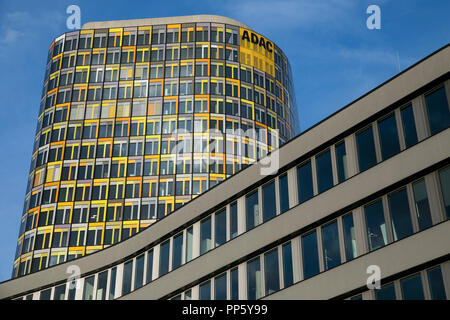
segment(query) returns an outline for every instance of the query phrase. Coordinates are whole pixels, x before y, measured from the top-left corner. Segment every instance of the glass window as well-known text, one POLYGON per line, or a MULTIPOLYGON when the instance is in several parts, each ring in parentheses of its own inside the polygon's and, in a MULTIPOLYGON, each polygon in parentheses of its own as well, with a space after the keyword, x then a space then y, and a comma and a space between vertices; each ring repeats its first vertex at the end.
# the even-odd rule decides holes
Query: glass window
MULTIPOLYGON (((441 270, 440 265, 436 267, 428 270, 427 272, 429 287, 430 287, 431 297, 432 300, 447 300, 446 296, 444 284, 441 270)), ((55 289, 55 293, 56 295, 56 291, 55 289)))
POLYGON ((447 167, 439 171, 439 176, 441 188, 442 192, 447 219, 450 219, 450 166, 447 167))
MULTIPOLYGON (((75 300, 76 291, 77 287, 77 281, 74 281, 69 283, 68 296, 68 300, 75 300)), ((79 279, 78 281, 80 281, 79 279)))
POLYGON ((230 239, 232 239, 237 236, 238 232, 238 228, 237 227, 238 225, 237 204, 236 202, 230 205, 230 239))
POLYGON ((288 179, 287 174, 285 174, 279 177, 279 184, 280 204, 280 212, 283 213, 288 210, 289 210, 289 198, 288 179))
POLYGON ((187 229, 186 234, 186 262, 188 262, 192 259, 193 241, 193 227, 191 227, 187 229))
POLYGON ((349 214, 348 214, 342 218, 343 229, 344 243, 345 250, 346 260, 347 261, 354 259, 357 255, 356 248, 356 242, 355 231, 354 227, 353 214, 351 213, 349 214))
POLYGON ((417 216, 419 226, 419 230, 422 230, 431 226, 432 224, 431 213, 428 198, 425 180, 422 179, 412 184, 414 198, 415 208, 415 212, 417 216))
POLYGON ((200 254, 203 254, 208 251, 212 248, 212 244, 211 223, 211 217, 210 217, 202 221, 201 220, 200 229, 200 254))
POLYGON ((276 249, 264 254, 264 265, 265 287, 265 294, 267 295, 280 290, 279 274, 278 253, 278 249, 276 249))
POLYGON ((124 264, 123 271, 123 278, 122 291, 122 295, 129 294, 127 293, 131 292, 132 279, 133 265, 133 260, 130 261, 124 264))
POLYGON ((139 288, 143 285, 144 275, 144 271, 145 255, 143 254, 136 258, 135 274, 134 289, 135 290, 139 288))
POLYGON ((401 280, 400 282, 403 298, 405 300, 424 300, 424 296, 421 277, 420 274, 417 274, 401 280))
POLYGON ((55 287, 54 291, 54 295, 53 300, 65 300, 65 296, 66 284, 65 284, 55 287))
POLYGON ((199 286, 199 300, 210 300, 211 298, 211 281, 207 281, 199 286))
POLYGON ((407 193, 406 188, 401 189, 401 190, 391 194, 388 197, 389 209, 390 211, 394 242, 412 234, 412 225, 407 193))
POLYGON ((168 272, 169 268, 170 247, 170 241, 166 241, 165 243, 161 244, 160 248, 160 252, 159 271, 159 276, 165 275, 168 272))
POLYGON ((309 199, 313 196, 313 186, 312 175, 311 162, 309 161, 304 164, 298 167, 297 169, 298 191, 299 203, 301 203, 309 199))
POLYGON ((260 257, 248 262, 247 265, 247 300, 254 300, 258 299, 262 296, 261 287, 261 278, 260 257))
POLYGON ((322 227, 322 237, 323 257, 325 270, 332 268, 340 264, 341 260, 339 242, 339 238, 337 221, 328 224, 322 227))
POLYGON ((109 294, 109 300, 113 300, 115 295, 116 280, 117 268, 118 267, 115 267, 111 269, 110 283, 109 294))
POLYGON ((341 142, 335 146, 335 150, 337 169, 338 181, 339 183, 347 179, 348 177, 347 157, 346 152, 345 142, 341 142))
MULTIPOLYGON (((51 288, 44 290, 40 292, 40 298, 38 299, 43 300, 50 300, 51 296, 51 292, 52 288, 51 288)), ((86 287, 86 284, 85 285, 86 287)))
POLYGON ((306 235, 302 236, 302 249, 303 269, 304 279, 312 277, 320 272, 319 265, 317 239, 316 230, 306 235))
POLYGON ((217 277, 215 277, 214 288, 215 293, 214 294, 214 299, 217 300, 226 300, 227 298, 227 275, 225 272, 224 274, 217 277))
POLYGON ((146 283, 148 283, 152 281, 153 269, 153 249, 147 252, 147 264, 146 283))
POLYGON ((236 267, 230 271, 230 299, 233 300, 238 300, 239 298, 239 283, 238 272, 238 268, 236 267))
POLYGON ((387 238, 386 227, 383 210, 381 199, 377 201, 364 207, 368 240, 369 246, 369 250, 371 251, 386 245, 387 243, 387 238))
POLYGON ((172 271, 180 266, 181 266, 182 260, 183 240, 183 233, 180 233, 180 234, 174 237, 173 240, 173 247, 172 266, 172 271))
POLYGON ((293 271, 292 256, 292 252, 291 243, 290 242, 288 243, 283 245, 282 248, 283 269, 284 288, 285 287, 287 287, 293 284, 293 271))
POLYGON ((224 207, 224 209, 215 214, 215 247, 219 246, 226 242, 226 210, 224 207))
POLYGON ((318 193, 323 192, 329 189, 333 186, 333 176, 331 160, 331 154, 329 150, 321 154, 316 157, 316 168, 318 188, 318 193))
POLYGON ((276 203, 275 184, 276 183, 272 182, 262 187, 262 191, 263 213, 263 220, 264 222, 276 216, 276 203))
POLYGON ((257 225, 259 224, 259 211, 258 196, 258 192, 257 190, 251 194, 246 196, 246 229, 247 231, 253 228, 257 225))
POLYGON ((184 296, 184 300, 192 300, 192 290, 190 289, 186 291, 185 290, 184 296))
POLYGON ((417 133, 414 118, 413 110, 411 105, 409 105, 401 110, 401 117, 406 148, 407 148, 417 143, 418 141, 417 133))
POLYGON ((85 278, 84 282, 83 299, 84 300, 92 300, 94 299, 93 295, 93 291, 94 283, 95 276, 91 276, 86 278, 85 278))
POLYGON ((393 283, 386 285, 377 290, 375 290, 375 299, 378 300, 396 300, 395 288, 393 283))
POLYGON ((393 113, 392 115, 378 122, 378 130, 380 139, 382 159, 384 160, 400 152, 400 148, 397 127, 395 116, 393 113))
POLYGON ((359 168, 361 172, 373 166, 377 163, 376 157, 375 146, 373 136, 373 131, 371 126, 356 134, 356 141, 358 154, 358 158, 359 168))
POLYGON ((96 300, 105 300, 106 298, 106 291, 108 275, 108 271, 104 271, 104 272, 98 274, 97 285, 96 296, 96 300))
POLYGON ((442 130, 447 128, 450 124, 450 112, 444 87, 443 87, 425 96, 425 98, 428 115, 430 127, 431 135, 433 135, 442 130))

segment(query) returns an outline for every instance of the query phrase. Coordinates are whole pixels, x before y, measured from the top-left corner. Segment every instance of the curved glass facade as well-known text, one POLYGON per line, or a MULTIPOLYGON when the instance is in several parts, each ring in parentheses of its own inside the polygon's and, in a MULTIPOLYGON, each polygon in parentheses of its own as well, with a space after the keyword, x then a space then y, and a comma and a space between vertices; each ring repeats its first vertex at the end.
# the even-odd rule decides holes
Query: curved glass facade
POLYGON ((253 31, 240 26, 208 22, 99 29, 84 29, 59 36, 50 46, 26 194, 12 276, 16 277, 94 252, 128 238, 170 213, 180 206, 283 144, 298 133, 298 118, 289 64, 281 50, 269 40, 253 31))

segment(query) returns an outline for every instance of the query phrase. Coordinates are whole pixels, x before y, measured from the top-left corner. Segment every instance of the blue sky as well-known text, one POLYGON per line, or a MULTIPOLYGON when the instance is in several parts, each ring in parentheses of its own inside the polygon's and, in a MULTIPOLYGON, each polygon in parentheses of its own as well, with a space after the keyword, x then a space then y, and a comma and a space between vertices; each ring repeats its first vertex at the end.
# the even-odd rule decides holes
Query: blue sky
POLYGON ((93 21, 146 18, 198 14, 217 14, 237 19, 275 42, 286 54, 292 66, 301 130, 305 130, 388 79, 449 42, 450 38, 450 2, 446 0, 427 1, 423 0, 274 0, 174 1, 73 1, 12 1, 0 0, 0 139, 2 143, 0 161, 0 281, 10 279, 19 225, 19 219, 22 209, 39 105, 48 46, 54 38, 67 31, 66 24, 66 8, 73 3, 80 6, 82 23, 93 21), (369 30, 366 26, 366 9, 371 3, 381 7, 381 30, 369 30))

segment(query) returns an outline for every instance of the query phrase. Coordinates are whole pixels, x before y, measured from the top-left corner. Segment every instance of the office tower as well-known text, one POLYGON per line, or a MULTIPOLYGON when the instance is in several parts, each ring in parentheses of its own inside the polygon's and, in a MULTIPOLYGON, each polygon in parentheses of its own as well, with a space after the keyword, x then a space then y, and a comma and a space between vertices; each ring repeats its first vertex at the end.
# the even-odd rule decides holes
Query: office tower
POLYGON ((49 47, 47 63, 33 151, 12 276, 17 277, 92 253, 122 241, 145 229, 157 220, 167 216, 183 205, 288 141, 299 131, 291 71, 286 56, 273 42, 239 22, 225 17, 201 15, 180 17, 86 23, 80 31, 68 32, 56 38, 49 47))

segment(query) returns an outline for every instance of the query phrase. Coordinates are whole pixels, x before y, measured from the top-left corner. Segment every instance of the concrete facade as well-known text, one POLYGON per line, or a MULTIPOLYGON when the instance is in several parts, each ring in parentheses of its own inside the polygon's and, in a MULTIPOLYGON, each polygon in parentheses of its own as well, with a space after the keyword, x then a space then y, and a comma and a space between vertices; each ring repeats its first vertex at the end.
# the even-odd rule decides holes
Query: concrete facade
MULTIPOLYGON (((269 299, 319 299, 348 298, 359 293, 365 299, 374 299, 373 293, 366 288, 367 266, 374 264, 382 269, 382 279, 394 281, 411 272, 416 272, 440 264, 447 300, 450 295, 450 241, 450 223, 445 215, 448 195, 443 185, 442 174, 450 162, 450 128, 445 129, 431 136, 426 113, 425 96, 439 86, 445 90, 448 104, 450 93, 450 47, 446 46, 360 98, 279 148, 279 173, 269 176, 260 175, 265 161, 256 163, 209 190, 145 230, 127 240, 93 254, 24 277, 0 283, 0 299, 30 296, 38 300, 40 291, 67 282, 67 267, 75 263, 81 270, 81 289, 86 278, 94 275, 96 280, 100 272, 117 267, 116 289, 111 297, 125 299, 148 299, 187 298, 187 291, 192 299, 199 298, 199 286, 222 274, 230 275, 230 270, 237 268, 239 276, 239 299, 246 299, 248 295, 245 279, 249 262, 274 248, 279 248, 288 241, 292 247, 293 284, 259 297, 269 299), (397 241, 390 226, 387 231, 387 245, 370 251, 364 216, 365 205, 381 198, 387 225, 391 222, 386 196, 401 187, 408 189, 410 208, 414 207, 411 197, 412 184, 419 178, 426 180, 431 211, 432 226, 421 231, 413 218, 413 234, 397 241), (342 255, 340 265, 325 271, 323 252, 318 250, 320 273, 306 280, 302 270, 302 236, 313 230, 317 230, 319 249, 323 244, 320 235, 324 225, 335 219, 342 227, 342 215, 352 211, 355 231, 356 257, 349 261, 342 255), (418 144, 405 148, 405 138, 400 135, 401 151, 388 159, 382 160, 378 133, 374 135, 377 164, 360 173, 355 134, 370 126, 377 133, 377 122, 388 114, 399 115, 400 109, 409 104, 413 107, 418 139, 418 144), (277 188, 277 216, 247 231, 245 225, 246 197, 258 189, 259 204, 263 203, 261 188, 273 181, 278 185, 280 177, 286 173, 288 178, 289 192, 289 210, 281 214, 279 200, 281 196, 277 188), (228 234, 226 242, 202 254, 198 251, 201 223, 222 208, 226 208, 228 222, 230 218, 230 205, 237 202, 238 236, 232 239, 228 234), (333 156, 333 187, 321 193, 317 191, 317 174, 315 169, 317 157, 325 149, 333 150, 339 141, 344 141, 347 151, 348 176, 342 183, 337 181, 336 160, 333 156), (186 240, 189 227, 193 230, 193 247, 192 260, 188 261, 184 252, 181 265, 171 271, 172 258, 168 259, 168 273, 160 275, 158 257, 162 244, 169 240, 173 249, 174 236, 182 233, 186 240), (151 250, 153 255, 151 282, 135 289, 130 283, 130 292, 122 293, 124 264, 144 254, 146 260, 151 250), (312 161, 314 197, 299 204, 297 188, 297 167, 306 161, 312 161)), ((83 289, 76 290, 76 299, 83 299, 83 289)), ((129 277, 134 284, 137 274, 135 270, 129 277)), ((425 298, 430 299, 430 290, 425 288, 425 298)), ((96 283, 91 290, 98 290, 96 283)), ((341 253, 345 249, 340 242, 341 253)), ((146 264, 143 273, 148 273, 146 264)), ((228 285, 227 296, 231 294, 228 285)))

